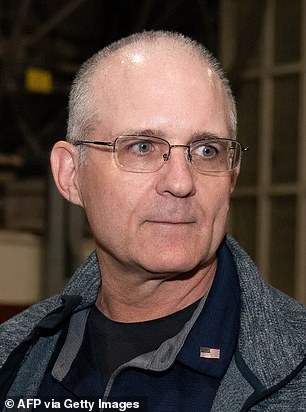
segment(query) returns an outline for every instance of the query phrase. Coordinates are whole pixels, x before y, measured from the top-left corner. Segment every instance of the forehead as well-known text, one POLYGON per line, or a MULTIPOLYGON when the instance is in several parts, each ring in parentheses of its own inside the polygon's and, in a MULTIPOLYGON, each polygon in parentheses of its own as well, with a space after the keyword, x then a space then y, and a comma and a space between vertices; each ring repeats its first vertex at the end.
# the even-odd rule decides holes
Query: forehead
POLYGON ((194 129, 219 128, 223 130, 209 130, 210 132, 226 134, 228 108, 224 90, 220 81, 210 67, 193 52, 185 47, 179 47, 171 42, 166 42, 156 45, 142 45, 126 47, 116 52, 105 60, 97 69, 92 79, 92 85, 94 92, 94 107, 100 128, 114 134, 126 128, 130 130, 134 128, 151 129, 166 129, 172 126, 186 128, 187 126, 194 129))

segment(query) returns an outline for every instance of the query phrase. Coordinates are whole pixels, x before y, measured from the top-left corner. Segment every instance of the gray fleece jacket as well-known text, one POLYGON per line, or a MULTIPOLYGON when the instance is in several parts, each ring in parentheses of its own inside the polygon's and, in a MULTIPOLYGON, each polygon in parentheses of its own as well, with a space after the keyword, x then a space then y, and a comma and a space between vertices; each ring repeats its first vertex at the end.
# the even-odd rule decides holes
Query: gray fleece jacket
MULTIPOLYGON (((262 280, 254 263, 231 237, 227 236, 226 241, 233 255, 240 283, 242 303, 239 338, 236 352, 218 390, 212 409, 213 412, 263 411, 270 412, 306 412, 306 308, 292 299, 268 285, 262 280)), ((72 314, 93 304, 95 300, 100 282, 100 272, 96 256, 94 252, 75 273, 62 295, 55 296, 33 306, 0 326, 0 397, 27 396, 32 397, 36 394, 60 333, 63 320, 72 314)))

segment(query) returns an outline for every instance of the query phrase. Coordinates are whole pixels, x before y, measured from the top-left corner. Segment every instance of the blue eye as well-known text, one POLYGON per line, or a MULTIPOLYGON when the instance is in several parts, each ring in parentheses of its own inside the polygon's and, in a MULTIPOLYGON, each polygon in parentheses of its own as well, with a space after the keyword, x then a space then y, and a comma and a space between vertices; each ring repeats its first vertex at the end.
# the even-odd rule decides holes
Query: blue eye
POLYGON ((155 151, 155 147, 153 142, 145 140, 131 140, 126 142, 126 144, 121 146, 121 150, 132 155, 140 156, 142 155, 146 155, 150 154, 155 151))
POLYGON ((140 153, 147 153, 151 151, 152 149, 152 143, 145 141, 141 141, 143 142, 138 142, 133 144, 132 149, 133 150, 140 153))
POLYGON ((201 156, 204 158, 211 158, 215 157, 218 153, 217 149, 215 147, 207 145, 202 145, 197 147, 194 154, 200 156, 201 156))

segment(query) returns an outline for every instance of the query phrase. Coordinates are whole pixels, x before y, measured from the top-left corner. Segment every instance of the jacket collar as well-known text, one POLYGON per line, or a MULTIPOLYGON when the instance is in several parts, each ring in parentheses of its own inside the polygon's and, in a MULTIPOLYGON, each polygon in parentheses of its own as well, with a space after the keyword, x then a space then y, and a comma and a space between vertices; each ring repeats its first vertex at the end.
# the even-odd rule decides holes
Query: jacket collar
POLYGON ((226 245, 222 243, 218 251, 218 262, 217 269, 213 283, 202 311, 196 320, 177 358, 179 361, 203 374, 220 379, 223 377, 227 370, 236 348, 239 329, 240 311, 240 289, 236 270, 231 253, 226 245), (219 352, 216 358, 207 356, 202 357, 199 349, 202 348, 216 348, 219 352))
MULTIPOLYGON (((241 294, 241 314, 238 350, 246 366, 265 388, 272 387, 281 381, 303 361, 306 353, 306 312, 305 307, 265 283, 258 272, 257 268, 252 260, 241 248, 231 236, 227 234, 226 242, 233 256, 239 279, 241 294)), ((101 277, 96 255, 93 253, 80 267, 75 273, 64 292, 67 295, 81 294, 82 301, 77 310, 93 304, 97 295, 101 277)))
POLYGON ((80 310, 92 305, 96 300, 99 288, 101 281, 101 275, 100 271, 97 257, 95 252, 92 252, 89 256, 79 267, 75 272, 63 292, 63 295, 77 295, 82 298, 81 302, 76 309, 80 310))
MULTIPOLYGON (((236 347, 239 326, 240 306, 240 292, 237 275, 232 256, 227 246, 223 242, 218 252, 218 263, 216 275, 211 290, 200 301, 191 318, 177 335, 167 340, 155 351, 138 356, 124 366, 127 366, 156 371, 163 371, 169 368, 176 360, 201 373, 220 380, 225 374, 236 347), (217 348, 221 351, 220 359, 200 358, 200 347, 217 348)), ((95 349, 91 349, 91 341, 87 342, 87 350, 81 349, 89 308, 77 312, 72 316, 65 342, 52 369, 52 376, 71 392, 79 396, 92 393, 97 387, 101 391, 101 380, 98 371, 94 372, 95 368, 95 349), (96 385, 92 384, 92 373, 98 374, 94 379, 96 385), (75 368, 69 369, 74 361, 75 368)))
POLYGON ((227 236, 227 243, 233 255, 239 277, 242 306, 238 348, 241 370, 244 374, 248 367, 250 373, 248 379, 254 385, 260 386, 260 384, 267 389, 273 387, 283 380, 303 362, 306 352, 306 311, 304 306, 268 285, 261 278, 255 265, 251 259, 230 236, 227 236))
MULTIPOLYGON (((227 236, 226 241, 233 255, 236 266, 240 284, 242 305, 241 312, 241 320, 238 344, 238 350, 245 367, 240 367, 239 362, 232 361, 219 389, 215 404, 222 403, 223 394, 228 394, 223 398, 229 400, 229 390, 234 391, 233 380, 238 383, 237 390, 244 388, 246 396, 253 391, 256 385, 260 389, 267 389, 279 384, 291 374, 299 368, 305 358, 306 334, 306 311, 304 307, 263 282, 254 263, 231 237, 227 236)), ((21 340, 29 333, 34 325, 47 314, 61 305, 61 300, 58 295, 30 308, 12 322, 8 322, 2 326, 3 336, 8 336, 10 341, 2 355, 2 361, 6 358, 8 352, 18 345, 21 340), (27 318, 27 322, 17 322, 25 317, 27 318), (10 338, 14 330, 14 341, 10 338)), ((94 252, 81 266, 75 273, 64 292, 65 295, 80 295, 83 299, 73 310, 77 311, 91 305, 95 301, 100 283, 100 273, 97 259, 94 252)))

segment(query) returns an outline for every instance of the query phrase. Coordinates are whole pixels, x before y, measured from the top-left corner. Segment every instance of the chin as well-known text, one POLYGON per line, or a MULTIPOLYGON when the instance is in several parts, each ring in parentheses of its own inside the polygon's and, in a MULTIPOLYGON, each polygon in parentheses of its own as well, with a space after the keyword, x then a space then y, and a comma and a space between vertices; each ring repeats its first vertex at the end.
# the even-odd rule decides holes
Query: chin
POLYGON ((191 259, 190 256, 184 258, 180 258, 173 254, 170 256, 160 255, 154 259, 149 260, 151 261, 142 262, 142 266, 145 270, 149 272, 154 273, 167 274, 166 273, 175 275, 181 273, 187 273, 192 272, 198 268, 201 264, 201 259, 191 259))

